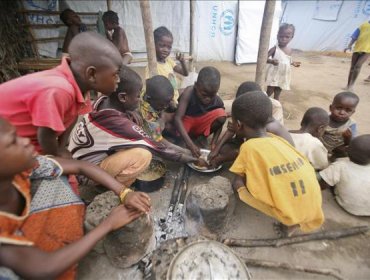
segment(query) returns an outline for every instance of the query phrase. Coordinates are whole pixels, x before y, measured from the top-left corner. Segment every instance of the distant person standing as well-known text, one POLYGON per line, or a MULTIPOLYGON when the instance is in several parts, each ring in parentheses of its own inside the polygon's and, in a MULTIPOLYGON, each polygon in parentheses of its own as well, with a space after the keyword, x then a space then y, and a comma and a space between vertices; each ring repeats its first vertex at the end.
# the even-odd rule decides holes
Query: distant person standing
POLYGON ((278 44, 270 49, 268 52, 267 68, 266 79, 267 89, 266 93, 270 96, 274 93, 274 99, 279 100, 280 95, 282 90, 290 90, 291 74, 291 65, 295 67, 300 67, 301 63, 292 60, 292 49, 288 46, 289 42, 293 39, 295 31, 294 25, 285 23, 280 26, 277 37, 278 44))
POLYGON ((123 64, 129 64, 133 57, 131 53, 128 45, 128 41, 124 30, 119 25, 119 19, 117 13, 113 11, 109 10, 103 14, 102 18, 104 25, 107 39, 109 39, 117 48, 122 56, 123 64))
POLYGON ((62 52, 64 53, 68 53, 68 48, 70 43, 73 38, 73 37, 82 32, 83 32, 87 31, 87 27, 86 25, 82 23, 81 19, 78 15, 74 10, 68 8, 61 12, 60 16, 60 20, 67 26, 67 30, 65 38, 63 43, 62 52))
POLYGON ((347 88, 350 92, 353 88, 353 86, 360 72, 361 68, 363 64, 367 59, 369 55, 370 51, 370 21, 366 21, 357 28, 351 36, 351 40, 347 47, 343 50, 345 52, 352 49, 352 45, 355 43, 352 56, 350 72, 348 78, 347 88))

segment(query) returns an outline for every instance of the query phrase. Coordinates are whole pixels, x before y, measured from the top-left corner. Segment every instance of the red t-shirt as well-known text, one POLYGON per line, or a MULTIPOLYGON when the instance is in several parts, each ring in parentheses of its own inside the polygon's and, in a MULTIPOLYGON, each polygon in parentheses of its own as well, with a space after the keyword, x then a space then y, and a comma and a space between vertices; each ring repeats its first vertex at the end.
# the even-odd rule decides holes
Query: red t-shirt
POLYGON ((0 116, 6 119, 16 127, 18 135, 30 138, 38 151, 42 151, 37 139, 37 127, 47 127, 52 129, 59 135, 73 124, 78 115, 87 113, 91 111, 91 103, 87 95, 86 102, 76 82, 72 73, 67 59, 64 57, 60 65, 52 69, 31 74, 15 79, 0 85, 0 116))

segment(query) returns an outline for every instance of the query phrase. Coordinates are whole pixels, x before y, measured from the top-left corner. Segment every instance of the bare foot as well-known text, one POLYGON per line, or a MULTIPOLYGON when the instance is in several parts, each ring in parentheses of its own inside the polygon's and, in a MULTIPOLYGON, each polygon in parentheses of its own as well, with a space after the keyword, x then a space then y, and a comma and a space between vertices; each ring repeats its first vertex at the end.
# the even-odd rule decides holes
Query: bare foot
POLYGON ((300 231, 299 225, 287 226, 279 222, 275 222, 273 226, 275 231, 277 234, 279 238, 284 238, 291 237, 296 235, 301 232, 300 231))

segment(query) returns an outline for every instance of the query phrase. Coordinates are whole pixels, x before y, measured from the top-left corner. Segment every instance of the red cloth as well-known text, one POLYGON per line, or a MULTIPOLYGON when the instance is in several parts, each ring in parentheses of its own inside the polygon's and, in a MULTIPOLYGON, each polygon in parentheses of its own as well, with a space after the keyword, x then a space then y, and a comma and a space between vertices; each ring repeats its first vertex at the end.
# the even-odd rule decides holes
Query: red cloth
POLYGON ((212 123, 218 118, 222 117, 226 117, 226 113, 224 109, 222 108, 217 108, 219 109, 212 110, 201 116, 194 117, 185 115, 182 120, 185 130, 190 134, 195 137, 202 135, 206 136, 206 137, 210 135, 210 131, 212 123))
POLYGON ((48 127, 60 134, 72 125, 78 115, 87 113, 91 111, 91 105, 89 95, 85 100, 70 69, 68 60, 64 58, 59 66, 52 69, 31 74, 7 82, 0 85, 0 116, 6 119, 16 127, 18 135, 30 138, 36 148, 40 153, 41 149, 37 139, 37 127, 48 127))

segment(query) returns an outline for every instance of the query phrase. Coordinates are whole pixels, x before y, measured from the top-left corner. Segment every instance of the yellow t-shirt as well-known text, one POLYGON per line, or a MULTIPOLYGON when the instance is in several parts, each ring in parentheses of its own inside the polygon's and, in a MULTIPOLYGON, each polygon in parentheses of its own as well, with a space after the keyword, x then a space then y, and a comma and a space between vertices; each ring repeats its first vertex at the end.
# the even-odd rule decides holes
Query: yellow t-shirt
MULTIPOLYGON (((164 76, 168 78, 174 89, 174 97, 173 99, 176 104, 178 103, 178 98, 179 96, 177 82, 176 76, 173 69, 176 65, 175 61, 172 58, 168 57, 165 59, 165 63, 161 63, 157 61, 157 69, 158 75, 160 75, 164 76)), ((148 79, 150 75, 149 76, 149 71, 148 67, 146 67, 145 72, 145 78, 148 79)))
POLYGON ((360 32, 359 36, 355 44, 354 48, 354 52, 361 52, 370 53, 370 24, 368 21, 364 23, 359 27, 360 32))
POLYGON ((232 172, 246 177, 246 188, 243 187, 238 190, 240 199, 251 206, 289 226, 299 224, 303 231, 309 231, 320 227, 324 220, 322 209, 322 199, 320 187, 316 178, 315 171, 307 159, 296 150, 287 142, 279 137, 269 134, 270 137, 251 139, 242 144, 238 157, 230 169, 232 172))

